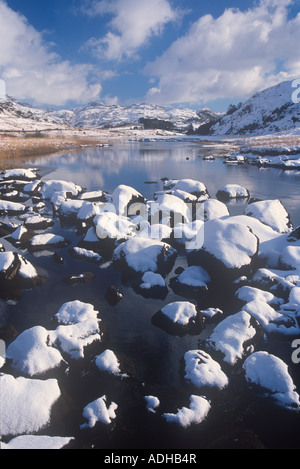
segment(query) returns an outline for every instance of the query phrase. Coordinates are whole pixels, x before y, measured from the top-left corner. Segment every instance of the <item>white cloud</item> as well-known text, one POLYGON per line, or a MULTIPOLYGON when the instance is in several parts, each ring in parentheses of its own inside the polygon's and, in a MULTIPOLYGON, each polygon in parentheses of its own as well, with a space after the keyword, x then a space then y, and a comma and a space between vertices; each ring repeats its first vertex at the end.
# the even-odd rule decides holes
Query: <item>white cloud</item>
POLYGON ((98 38, 92 38, 86 42, 86 46, 91 48, 95 55, 100 58, 104 58, 108 60, 121 60, 135 57, 138 51, 152 36, 156 36, 160 34, 167 23, 178 20, 184 12, 177 10, 173 10, 168 0, 113 0, 109 1, 105 0, 96 0, 86 4, 82 10, 91 16, 109 14, 113 16, 109 24, 110 29, 104 37, 98 38))
POLYGON ((51 44, 45 43, 43 36, 30 25, 25 17, 9 8, 4 1, 0 0, 0 77, 5 80, 8 94, 21 99, 29 99, 39 103, 51 105, 61 105, 71 101, 84 103, 99 96, 101 89, 101 84, 89 84, 88 79, 89 75, 92 71, 92 66, 83 64, 75 65, 63 59, 51 50, 51 44))
POLYGON ((262 0, 254 7, 244 12, 237 9, 226 9, 220 17, 214 18, 210 15, 203 16, 193 23, 188 33, 177 40, 167 49, 163 55, 147 65, 144 72, 157 80, 155 85, 148 91, 148 101, 163 103, 197 102, 201 103, 220 98, 245 98, 262 89, 284 80, 300 75, 299 47, 300 27, 300 13, 292 19, 288 19, 288 6, 293 2, 289 0, 262 0))

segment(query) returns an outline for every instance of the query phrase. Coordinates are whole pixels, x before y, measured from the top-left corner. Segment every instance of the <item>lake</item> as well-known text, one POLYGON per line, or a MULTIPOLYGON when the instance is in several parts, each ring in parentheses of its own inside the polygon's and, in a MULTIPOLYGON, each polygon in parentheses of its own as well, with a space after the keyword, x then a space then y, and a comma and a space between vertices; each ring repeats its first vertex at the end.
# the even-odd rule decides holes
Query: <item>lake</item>
MULTIPOLYGON (((20 300, 13 304, 1 304, 1 324, 12 323, 19 332, 38 324, 51 330, 54 315, 63 303, 74 300, 94 303, 109 332, 109 348, 125 357, 135 369, 135 378, 131 380, 108 379, 94 374, 88 368, 65 378, 64 387, 73 400, 76 409, 105 394, 118 404, 117 423, 108 430, 101 428, 83 436, 79 431, 77 413, 59 411, 66 415, 64 422, 55 423, 51 431, 77 437, 88 445, 93 445, 97 448, 202 448, 215 447, 220 439, 236 435, 246 439, 248 445, 263 444, 271 448, 286 448, 299 447, 299 416, 274 406, 250 393, 240 373, 232 373, 230 386, 217 396, 213 395, 216 403, 206 423, 185 430, 170 427, 157 415, 147 413, 144 408, 142 394, 159 395, 162 403, 174 411, 186 397, 186 390, 182 382, 181 368, 183 355, 186 351, 198 348, 199 340, 209 334, 211 325, 207 327, 200 336, 172 336, 152 323, 152 316, 164 305, 181 299, 170 287, 165 298, 146 298, 135 291, 109 261, 99 265, 71 258, 66 247, 58 252, 64 259, 63 266, 53 262, 51 251, 25 255, 34 263, 48 271, 47 283, 30 291, 24 291, 20 300), (97 277, 92 281, 83 285, 69 286, 63 282, 64 277, 88 271, 94 273, 97 277), (116 306, 110 306, 105 299, 105 292, 110 285, 115 285, 125 296, 116 306)), ((65 152, 50 157, 37 159, 31 162, 34 167, 38 167, 44 179, 60 179, 73 182, 90 191, 101 189, 110 193, 120 184, 132 186, 150 200, 156 191, 162 190, 162 178, 176 179, 189 178, 199 180, 205 184, 211 197, 225 184, 233 183, 246 187, 252 196, 261 199, 280 199, 290 214, 295 227, 300 225, 300 172, 290 172, 273 169, 260 169, 251 165, 230 166, 225 164, 220 152, 193 142, 159 142, 117 142, 108 148, 88 147, 79 151, 65 152), (201 158, 207 154, 216 154, 216 160, 206 162, 201 158)), ((290 339, 277 341, 265 340, 265 350, 280 352, 281 356, 290 357, 290 339)), ((62 225, 56 220, 55 225, 50 231, 64 236, 76 245, 80 239, 72 226, 62 225)), ((241 201, 227 203, 231 215, 242 214, 247 203, 241 201)), ((179 255, 168 279, 172 277, 176 268, 186 266, 186 259, 179 255)), ((221 307, 220 300, 216 297, 212 307, 221 307)), ((294 366, 294 374, 300 371, 294 366)), ((231 306, 226 305, 228 314, 231 306)))

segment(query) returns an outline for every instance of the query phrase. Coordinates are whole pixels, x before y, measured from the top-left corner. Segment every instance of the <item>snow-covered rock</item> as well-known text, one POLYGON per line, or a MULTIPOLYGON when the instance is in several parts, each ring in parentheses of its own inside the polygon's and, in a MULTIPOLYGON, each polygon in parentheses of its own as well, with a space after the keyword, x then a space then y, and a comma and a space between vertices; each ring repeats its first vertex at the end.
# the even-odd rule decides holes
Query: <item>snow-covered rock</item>
POLYGON ((159 274, 154 273, 150 271, 143 273, 142 279, 142 283, 140 284, 140 288, 147 290, 148 290, 154 287, 160 287, 164 288, 166 287, 166 283, 164 278, 159 274))
POLYGON ((283 304, 284 300, 275 296, 270 292, 257 288, 245 285, 240 288, 236 291, 236 296, 241 302, 247 303, 253 301, 260 301, 265 302, 271 305, 278 305, 283 304))
POLYGON ((203 317, 194 304, 188 301, 175 301, 164 306, 152 317, 152 323, 164 329, 168 332, 175 335, 196 334, 200 333, 203 328, 203 317))
POLYGON ((205 201, 204 201, 197 211, 196 215, 196 219, 199 220, 203 219, 205 222, 211 220, 218 218, 224 217, 230 215, 227 206, 222 202, 216 199, 211 198, 205 201))
POLYGON ((225 220, 221 219, 216 219, 208 221, 204 225, 202 236, 196 236, 195 243, 196 247, 188 251, 188 260, 190 264, 200 265, 205 268, 212 277, 216 277, 222 275, 224 281, 231 276, 237 277, 244 274, 242 272, 249 272, 252 264, 258 253, 258 239, 247 226, 239 223, 233 223, 230 218, 225 220), (200 246, 198 248, 198 238, 200 246))
POLYGON ((40 191, 41 196, 45 199, 51 199, 52 196, 57 192, 65 193, 72 196, 76 196, 80 194, 82 192, 82 188, 72 182, 65 181, 59 180, 47 180, 43 182, 43 185, 40 191))
POLYGON ((122 373, 121 366, 121 364, 118 358, 115 353, 111 350, 110 349, 106 349, 101 354, 96 356, 95 359, 95 364, 97 368, 101 371, 105 371, 109 374, 124 378, 129 376, 125 373, 122 373))
POLYGON ((95 310, 93 305, 77 300, 67 302, 62 305, 59 310, 55 315, 55 318, 59 324, 63 325, 67 325, 74 324, 87 320, 92 319, 96 319, 98 315, 98 311, 95 310))
POLYGON ((155 396, 149 395, 145 396, 144 397, 144 398, 146 402, 146 406, 147 410, 151 413, 156 413, 156 409, 159 407, 160 403, 159 399, 155 396))
POLYGON ((98 263, 102 261, 102 256, 94 251, 79 247, 74 247, 69 249, 69 253, 74 257, 80 259, 81 259, 92 262, 98 263))
POLYGON ((177 251, 169 245, 165 243, 147 238, 137 237, 137 236, 122 243, 114 250, 113 257, 114 262, 122 267, 128 268, 137 273, 144 273, 148 271, 163 274, 170 271, 177 255, 177 251))
POLYGON ((188 223, 192 221, 192 214, 189 205, 179 198, 174 195, 165 194, 157 198, 156 202, 152 202, 150 205, 150 209, 151 225, 157 223, 163 223, 170 227, 174 227, 178 223, 188 223))
POLYGON ((132 215, 136 215, 136 211, 140 211, 140 207, 145 203, 145 198, 138 191, 131 187, 123 184, 116 187, 112 194, 112 201, 116 209, 116 213, 123 216, 128 217, 132 215), (135 207, 131 206, 136 203, 135 207))
POLYGON ((280 263, 284 269, 291 270, 296 270, 300 273, 300 246, 288 246, 283 249, 283 250, 280 257, 280 263))
POLYGON ((246 199, 250 197, 250 193, 249 193, 248 189, 245 188, 237 184, 226 184, 226 185, 219 189, 216 195, 217 199, 221 201, 227 201, 231 199, 246 199))
POLYGON ((300 397, 289 373, 288 366, 279 358, 273 355, 263 351, 253 353, 247 358, 243 364, 243 368, 245 372, 245 377, 249 385, 253 387, 258 387, 264 396, 272 399, 281 406, 291 409, 299 410, 300 406, 300 397))
POLYGON ((134 236, 136 232, 137 228, 135 224, 130 221, 127 217, 117 214, 113 212, 105 212, 100 214, 96 217, 94 221, 98 238, 101 240, 109 239, 118 241, 122 240, 124 241, 134 236))
POLYGON ((107 397, 104 395, 87 405, 83 410, 83 416, 88 422, 80 426, 81 429, 85 429, 92 428, 99 422, 104 423, 102 424, 108 425, 117 417, 115 412, 118 407, 116 403, 112 402, 108 407, 107 402, 107 397))
POLYGON ((85 348, 96 342, 101 343, 103 335, 100 326, 100 320, 91 318, 74 324, 58 326, 55 331, 50 331, 49 334, 51 342, 60 350, 62 354, 66 354, 70 357, 75 360, 83 359, 85 356, 85 348))
POLYGON ((253 342, 257 332, 256 328, 252 324, 253 320, 251 319, 251 315, 244 311, 240 311, 224 319, 217 325, 212 333, 205 341, 208 347, 213 350, 221 352, 224 362, 230 365, 235 365, 239 360, 243 358, 250 344, 253 342))
POLYGON ((229 381, 226 375, 222 370, 220 364, 214 360, 212 358, 209 354, 202 350, 190 350, 184 354, 185 369, 185 373, 184 377, 187 383, 190 383, 197 388, 207 387, 212 388, 222 389, 227 386, 229 381))
POLYGON ((34 326, 34 327, 23 332, 7 347, 6 354, 6 358, 12 361, 12 366, 13 368, 30 377, 42 374, 59 366, 64 361, 59 351, 51 346, 49 342, 49 334, 47 330, 40 326, 34 326))
POLYGON ((190 398, 190 406, 179 409, 176 414, 170 413, 165 413, 162 415, 165 420, 170 423, 174 423, 185 428, 186 428, 193 424, 200 424, 207 416, 211 407, 210 402, 206 398, 201 396, 191 395, 190 398))
POLYGON ((71 243, 63 237, 59 235, 57 235, 50 233, 44 233, 46 234, 41 234, 33 236, 31 240, 30 239, 29 249, 33 251, 46 250, 44 249, 62 248, 67 246, 71 243))
POLYGON ((57 379, 40 380, 21 377, 16 378, 7 374, 0 374, 0 381, 1 394, 0 407, 1 420, 0 431, 1 436, 28 434, 34 433, 46 427, 51 422, 51 410, 54 404, 59 398, 61 394, 57 379))
POLYGON ((259 322, 263 329, 267 333, 274 333, 281 334, 289 336, 296 336, 300 334, 300 329, 296 319, 289 315, 282 314, 263 301, 255 300, 250 302, 243 306, 243 310, 247 312, 259 322))
POLYGON ((177 181, 171 187, 174 191, 178 190, 183 191, 196 196, 198 198, 202 196, 208 196, 208 193, 207 188, 203 182, 191 179, 181 179, 177 181))
POLYGON ((37 178, 37 173, 35 169, 16 168, 14 169, 6 170, 1 173, 1 177, 4 179, 11 179, 36 180, 37 178))
POLYGON ((25 213, 28 209, 28 207, 20 203, 10 201, 0 200, 0 215, 5 215, 20 214, 25 213))
POLYGON ((176 277, 176 284, 180 284, 182 286, 191 287, 193 288, 207 290, 209 284, 211 280, 209 275, 206 270, 205 270, 200 266, 189 266, 181 273, 176 277))
POLYGON ((269 200, 254 202, 248 205, 248 206, 245 210, 245 215, 253 217, 259 220, 263 223, 269 226, 274 230, 280 233, 285 233, 290 231, 292 227, 289 214, 279 199, 274 200, 269 200))
POLYGON ((74 438, 72 437, 66 437, 39 435, 21 435, 11 440, 7 443, 1 443, 1 449, 8 450, 57 450, 62 449, 68 445, 74 438))

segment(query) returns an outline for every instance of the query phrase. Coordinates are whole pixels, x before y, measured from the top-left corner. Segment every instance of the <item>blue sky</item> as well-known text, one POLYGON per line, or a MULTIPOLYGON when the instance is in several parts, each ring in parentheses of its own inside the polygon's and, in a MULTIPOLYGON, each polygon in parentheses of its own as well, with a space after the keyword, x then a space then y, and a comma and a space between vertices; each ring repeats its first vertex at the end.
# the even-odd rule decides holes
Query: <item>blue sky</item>
POLYGON ((0 0, 0 77, 5 81, 8 94, 22 100, 38 105, 53 107, 67 107, 85 104, 92 101, 101 101, 105 103, 126 105, 139 102, 148 102, 168 106, 192 107, 198 109, 209 107, 216 111, 226 110, 229 104, 245 100, 256 92, 283 81, 300 77, 300 0, 136 0, 0 0))

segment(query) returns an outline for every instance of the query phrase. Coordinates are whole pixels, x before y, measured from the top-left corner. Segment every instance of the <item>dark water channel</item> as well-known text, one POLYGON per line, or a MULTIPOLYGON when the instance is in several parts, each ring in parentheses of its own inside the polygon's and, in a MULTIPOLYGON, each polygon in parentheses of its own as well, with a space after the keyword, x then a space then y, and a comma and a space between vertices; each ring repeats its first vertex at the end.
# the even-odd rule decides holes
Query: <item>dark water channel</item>
MULTIPOLYGON (((299 448, 300 419, 298 415, 275 406, 249 391, 240 372, 228 369, 230 384, 225 390, 209 395, 213 403, 208 419, 202 424, 185 429, 165 423, 161 417, 146 411, 143 396, 151 394, 160 398, 162 411, 173 412, 187 403, 191 392, 183 383, 180 370, 182 358, 186 351, 198 348, 200 340, 211 332, 208 325, 201 336, 173 336, 152 324, 152 316, 164 305, 182 298, 169 288, 165 299, 145 298, 124 281, 120 271, 114 269, 110 261, 99 265, 72 258, 66 248, 58 251, 64 259, 64 265, 55 264, 52 257, 53 252, 26 253, 26 258, 48 271, 48 280, 44 285, 22 293, 22 298, 14 304, 1 304, 1 324, 12 323, 19 332, 39 324, 51 330, 53 316, 66 301, 79 300, 94 304, 107 328, 109 339, 108 347, 131 362, 135 370, 134 379, 106 378, 92 371, 87 364, 61 379, 66 395, 65 403, 59 407, 52 427, 45 434, 75 436, 82 446, 106 449, 151 448, 193 449, 227 447, 299 448), (105 394, 118 405, 117 418, 109 428, 101 425, 90 431, 79 432, 82 406, 105 394), (66 277, 88 271, 96 274, 95 279, 83 285, 69 286, 62 281, 66 277), (105 292, 111 284, 123 291, 124 297, 116 306, 109 305, 105 299, 105 292)), ((65 153, 33 161, 32 165, 39 168, 44 179, 60 179, 73 182, 91 191, 101 189, 111 193, 119 184, 131 185, 151 201, 154 191, 163 189, 161 178, 179 179, 184 178, 196 179, 205 183, 212 198, 217 190, 227 183, 235 183, 246 187, 252 196, 262 199, 280 199, 289 212, 294 226, 300 225, 300 172, 284 172, 274 169, 259 169, 251 165, 235 166, 225 165, 221 156, 212 161, 203 161, 202 155, 213 152, 196 143, 186 142, 159 142, 129 143, 125 142, 105 148, 87 148, 81 151, 65 153)), ((48 230, 65 236, 75 247, 80 239, 73 226, 61 226, 57 219, 54 227, 48 230)), ((291 367, 290 352, 290 340, 275 342, 291 367)), ((235 202, 227 205, 231 214, 244 213, 245 202, 235 202)), ((167 278, 167 284, 178 266, 186 267, 185 256, 178 256, 175 266, 167 278)), ((212 307, 225 307, 230 315, 231 304, 223 305, 217 296, 212 307)), ((299 366, 293 366, 293 379, 299 384, 299 366)), ((265 343, 266 349, 275 353, 273 343, 265 343)), ((236 312, 233 304, 232 313, 236 312)))

